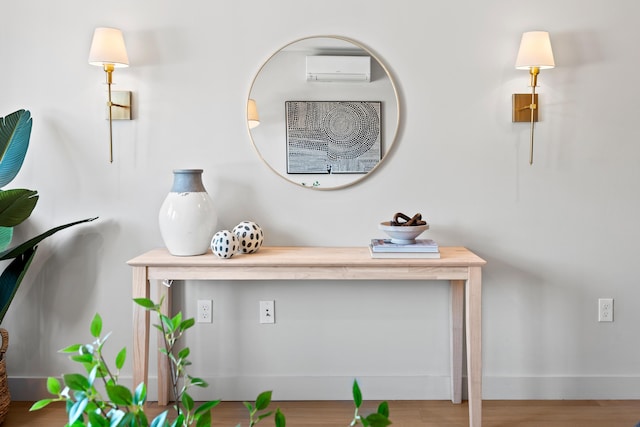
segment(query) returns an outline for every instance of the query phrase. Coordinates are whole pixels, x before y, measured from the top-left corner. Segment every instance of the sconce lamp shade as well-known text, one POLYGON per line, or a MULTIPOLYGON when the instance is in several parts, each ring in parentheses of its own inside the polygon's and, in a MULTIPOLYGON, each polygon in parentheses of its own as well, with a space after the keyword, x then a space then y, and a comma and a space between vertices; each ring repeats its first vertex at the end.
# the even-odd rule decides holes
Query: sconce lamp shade
POLYGON ((247 106, 247 115, 248 125, 250 129, 254 128, 260 124, 259 118, 256 101, 253 99, 249 99, 247 106))
POLYGON ((122 32, 118 29, 101 27, 95 29, 89 55, 89 61, 90 65, 103 66, 106 64, 112 64, 116 67, 127 67, 129 63, 123 36, 122 32))
POLYGON ((554 68, 555 64, 550 40, 549 33, 545 31, 533 31, 523 33, 520 46, 517 57, 515 67, 517 69, 528 69, 535 67, 542 69, 547 69, 554 68))

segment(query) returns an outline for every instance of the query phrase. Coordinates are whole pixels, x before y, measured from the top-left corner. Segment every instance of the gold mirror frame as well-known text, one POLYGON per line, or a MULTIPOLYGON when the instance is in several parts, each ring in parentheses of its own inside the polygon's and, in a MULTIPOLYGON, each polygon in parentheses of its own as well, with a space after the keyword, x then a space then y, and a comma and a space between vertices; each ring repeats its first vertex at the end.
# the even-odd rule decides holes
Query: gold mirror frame
MULTIPOLYGON (((274 52, 260 67, 251 84, 247 103, 255 99, 261 123, 258 127, 250 127, 247 119, 247 127, 251 142, 257 154, 264 164, 285 180, 301 187, 319 190, 333 190, 342 189, 359 183, 378 169, 389 154, 396 141, 400 124, 400 103, 397 89, 391 74, 385 65, 377 56, 361 43, 347 37, 332 35, 319 35, 300 38, 291 42, 274 52), (308 54, 366 54, 372 58, 371 84, 377 79, 380 86, 377 91, 387 93, 386 101, 381 99, 364 99, 360 101, 382 101, 381 113, 381 147, 380 160, 368 172, 355 174, 290 174, 286 172, 286 135, 280 140, 261 134, 266 122, 274 128, 278 125, 281 132, 285 127, 284 101, 279 111, 270 111, 261 106, 259 87, 267 85, 263 80, 271 77, 267 70, 278 56, 287 52, 297 52, 297 55, 308 54), (317 178, 330 177, 336 184, 314 186, 317 178), (271 148, 267 145, 281 143, 281 148, 271 148), (280 161, 280 155, 273 152, 277 149, 281 149, 281 156, 285 161, 280 161), (321 47, 318 42, 327 40, 321 47), (389 105, 392 101, 396 105, 389 105), (280 166, 273 164, 280 162, 280 166), (269 147, 270 153, 265 147, 269 147)), ((314 85, 324 90, 328 87, 323 85, 349 85, 353 83, 308 83, 303 94, 285 93, 285 101, 359 101, 355 99, 323 99, 312 91, 314 85)), ((278 85, 270 84, 270 89, 278 85)), ((304 77, 300 71, 300 80, 304 77)), ((287 82, 281 82, 284 88, 287 82)))

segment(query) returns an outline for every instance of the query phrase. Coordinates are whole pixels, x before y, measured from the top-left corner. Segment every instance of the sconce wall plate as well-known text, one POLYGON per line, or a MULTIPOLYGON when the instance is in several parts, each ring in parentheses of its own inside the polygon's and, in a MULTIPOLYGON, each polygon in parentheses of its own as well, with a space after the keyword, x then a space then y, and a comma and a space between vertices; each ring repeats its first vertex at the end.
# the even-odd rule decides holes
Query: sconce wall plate
MULTIPOLYGON (((112 91, 112 120, 132 120, 131 109, 131 98, 132 92, 128 91, 112 91)), ((105 119, 109 121, 109 107, 107 104, 105 111, 105 119)))
MULTIPOLYGON (((512 94, 512 122, 527 122, 527 123, 531 121, 531 114, 530 110, 531 106, 532 96, 529 92, 529 94, 512 94)), ((538 123, 538 108, 534 108, 534 114, 533 121, 538 123)), ((538 94, 534 94, 534 105, 538 106, 538 94)))

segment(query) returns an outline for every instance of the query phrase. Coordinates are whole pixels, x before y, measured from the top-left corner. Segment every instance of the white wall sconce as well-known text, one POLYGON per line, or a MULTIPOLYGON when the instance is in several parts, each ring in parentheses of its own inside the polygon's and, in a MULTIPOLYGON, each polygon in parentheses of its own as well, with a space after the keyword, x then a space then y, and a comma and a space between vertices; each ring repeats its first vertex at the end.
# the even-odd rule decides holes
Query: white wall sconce
POLYGON ((260 124, 258 111, 256 101, 253 99, 249 99, 247 106, 247 117, 248 125, 250 129, 257 127, 260 124))
POLYGON ((109 125, 109 138, 110 162, 113 163, 113 151, 112 120, 131 120, 131 92, 112 92, 111 87, 113 82, 112 75, 115 68, 128 67, 129 63, 123 36, 119 29, 111 28, 95 28, 89 55, 89 62, 91 65, 102 66, 106 74, 106 82, 108 89, 108 98, 107 105, 109 125))
POLYGON ((538 95, 535 93, 537 85, 537 77, 541 69, 550 69, 555 67, 555 64, 550 40, 549 33, 545 31, 533 31, 523 33, 520 46, 517 57, 515 67, 517 69, 529 70, 530 78, 531 94, 513 94, 512 101, 512 122, 530 122, 530 152, 529 163, 533 164, 534 122, 538 121, 538 113, 539 109, 538 100, 538 95))

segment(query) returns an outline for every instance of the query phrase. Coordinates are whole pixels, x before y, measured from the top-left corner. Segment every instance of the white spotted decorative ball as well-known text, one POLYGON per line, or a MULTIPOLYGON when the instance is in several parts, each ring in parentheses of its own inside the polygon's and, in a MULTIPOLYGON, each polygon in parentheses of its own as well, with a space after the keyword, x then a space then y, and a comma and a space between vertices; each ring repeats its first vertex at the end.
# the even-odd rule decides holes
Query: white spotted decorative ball
POLYGON ((239 241, 236 235, 228 230, 223 230, 215 233, 212 239, 211 244, 211 248, 213 253, 217 256, 221 258, 231 258, 234 254, 238 252, 240 246, 239 241))
POLYGON ((263 231, 259 225, 251 221, 243 221, 233 228, 233 232, 238 238, 240 246, 239 252, 249 254, 257 252, 261 246, 264 240, 264 236, 263 231))

